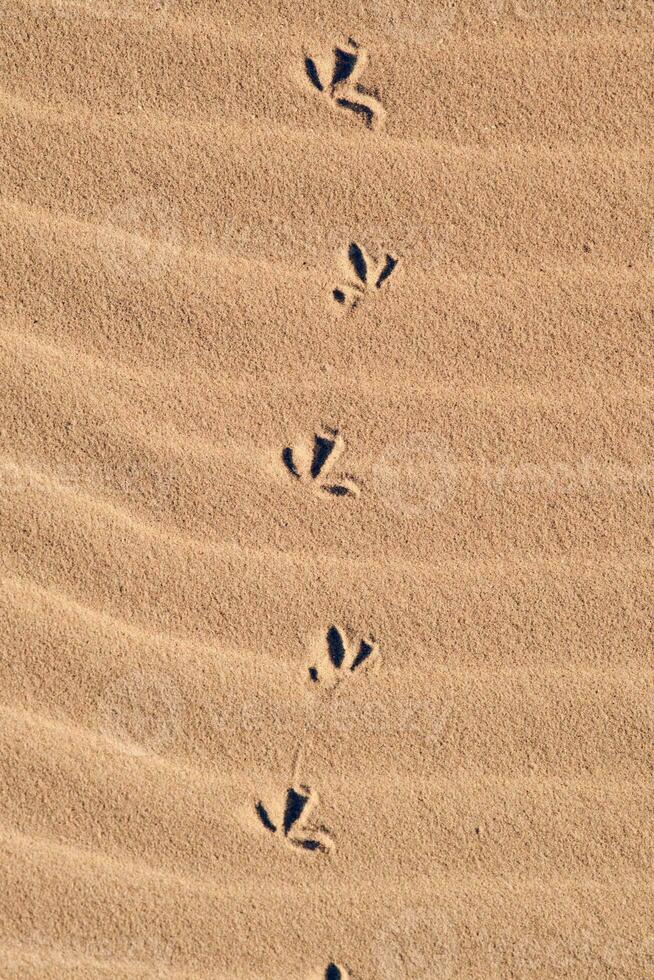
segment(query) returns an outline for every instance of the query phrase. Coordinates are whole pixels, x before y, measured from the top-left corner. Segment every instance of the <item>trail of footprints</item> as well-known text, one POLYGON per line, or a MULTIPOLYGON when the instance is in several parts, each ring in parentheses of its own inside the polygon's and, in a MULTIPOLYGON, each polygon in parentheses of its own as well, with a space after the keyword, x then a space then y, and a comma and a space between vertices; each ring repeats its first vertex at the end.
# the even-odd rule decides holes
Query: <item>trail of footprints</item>
MULTIPOLYGON (((261 799, 256 802, 255 809, 262 826, 269 832, 276 835, 290 846, 312 851, 326 853, 334 846, 327 828, 310 823, 310 818, 318 806, 318 794, 308 786, 301 784, 292 785, 269 807, 261 799)), ((345 632, 333 625, 326 630, 321 667, 313 665, 308 668, 309 677, 313 683, 321 684, 326 690, 331 690, 341 681, 352 678, 354 674, 375 663, 379 658, 378 646, 374 638, 362 639, 355 643, 350 642, 345 632)))
MULTIPOLYGON (((349 112, 362 119, 370 130, 381 128, 384 121, 384 110, 375 93, 362 85, 360 80, 368 64, 368 54, 351 37, 346 43, 334 46, 329 52, 320 56, 305 54, 304 67, 307 81, 315 91, 335 109, 349 112)), ((262 830, 288 848, 327 855, 335 846, 327 828, 315 821, 320 806, 317 791, 304 784, 295 773, 291 784, 274 799, 254 801, 254 809, 262 830)), ((357 497, 360 491, 357 481, 337 468, 345 449, 343 438, 336 428, 324 428, 282 451, 281 457, 286 473, 312 493, 334 497, 357 497)), ((324 690, 326 698, 339 685, 352 682, 380 661, 378 642, 371 636, 352 638, 340 627, 332 625, 327 628, 321 645, 307 669, 310 683, 324 690)), ((350 313, 365 299, 378 293, 391 278, 399 259, 389 252, 375 257, 354 240, 345 249, 342 279, 332 291, 332 300, 350 313)), ((349 980, 350 975, 345 967, 329 962, 322 975, 325 980, 349 980)))
MULTIPOLYGON (((363 86, 359 81, 368 64, 368 53, 351 38, 344 44, 336 45, 326 54, 320 57, 305 56, 304 65, 307 80, 313 88, 334 107, 352 112, 364 119, 368 128, 375 129, 382 127, 384 119, 384 109, 374 94, 363 86)), ((332 289, 332 298, 338 304, 351 311, 355 309, 365 296, 374 294, 390 277, 398 262, 397 257, 387 252, 383 258, 376 259, 368 253, 362 245, 352 241, 347 248, 345 279, 332 289)))
MULTIPOLYGON (((284 793, 271 801, 256 800, 255 811, 262 827, 269 833, 291 848, 326 854, 333 849, 334 843, 327 828, 312 819, 319 806, 319 798, 317 792, 308 786, 294 780, 284 793)), ((357 674, 379 661, 378 645, 373 637, 351 641, 346 632, 332 624, 326 631, 318 660, 318 665, 313 664, 307 669, 311 682, 322 686, 329 691, 341 682, 350 680, 357 674)), ((349 980, 349 974, 344 967, 330 962, 324 973, 325 980, 349 980)))
MULTIPOLYGON (((383 109, 376 97, 358 82, 368 62, 368 55, 350 38, 346 45, 334 47, 330 54, 321 58, 305 57, 305 71, 310 84, 333 105, 363 117, 369 129, 378 128, 383 122, 383 109)), ((320 802, 317 793, 310 787, 295 780, 275 801, 255 801, 255 811, 261 826, 286 846, 310 852, 328 854, 334 847, 328 829, 312 820, 320 802)), ((344 440, 337 429, 325 428, 295 445, 285 447, 282 452, 282 462, 288 474, 312 492, 337 497, 357 497, 360 487, 349 474, 334 471, 344 452, 344 440)), ((332 624, 326 631, 322 648, 308 669, 309 681, 328 691, 362 673, 379 660, 378 644, 372 636, 352 641, 343 630, 332 624)), ((344 265, 344 279, 332 290, 332 299, 351 312, 368 296, 377 292, 390 278, 398 262, 397 257, 387 252, 380 258, 374 257, 361 245, 353 241, 347 247, 344 265)), ((350 980, 345 968, 331 962, 324 971, 324 980, 350 980)))

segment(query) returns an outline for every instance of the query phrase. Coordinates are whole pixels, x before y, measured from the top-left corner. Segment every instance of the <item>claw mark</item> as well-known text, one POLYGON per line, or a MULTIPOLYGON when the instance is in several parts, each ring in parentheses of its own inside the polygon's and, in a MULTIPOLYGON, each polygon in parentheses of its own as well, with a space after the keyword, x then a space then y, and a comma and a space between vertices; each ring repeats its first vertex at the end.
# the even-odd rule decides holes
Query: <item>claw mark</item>
POLYGON ((327 631, 325 639, 326 657, 321 673, 316 665, 309 668, 309 676, 314 683, 322 682, 327 686, 334 686, 343 675, 343 671, 353 673, 366 663, 378 659, 378 647, 374 639, 361 639, 358 645, 349 643, 343 631, 332 624, 327 631))
POLYGON ((302 443, 295 448, 287 447, 282 451, 282 460, 286 468, 294 478, 312 484, 320 491, 336 496, 356 496, 359 491, 356 484, 348 478, 340 478, 338 483, 326 483, 326 478, 343 451, 344 443, 337 430, 326 429, 314 435, 312 444, 302 443))
MULTIPOLYGON (((283 837, 290 845, 311 851, 327 852, 334 845, 324 828, 316 828, 308 824, 310 814, 316 809, 318 802, 318 795, 305 786, 301 785, 296 787, 292 786, 286 791, 281 823, 283 837)), ((263 803, 259 800, 255 805, 255 809, 263 826, 270 832, 276 834, 280 824, 273 821, 263 803)))
POLYGON ((349 305, 349 309, 354 309, 365 295, 374 289, 380 289, 383 284, 390 277, 399 260, 388 252, 383 260, 376 261, 368 254, 364 248, 355 242, 350 242, 347 251, 348 275, 347 282, 333 289, 332 294, 333 299, 341 305, 349 305))
POLYGON ((368 63, 368 54, 350 37, 346 44, 334 47, 328 56, 320 59, 315 59, 307 55, 304 61, 306 75, 311 85, 319 92, 325 95, 333 104, 363 117, 368 128, 373 129, 378 127, 383 123, 384 113, 381 104, 370 92, 358 82, 368 63))

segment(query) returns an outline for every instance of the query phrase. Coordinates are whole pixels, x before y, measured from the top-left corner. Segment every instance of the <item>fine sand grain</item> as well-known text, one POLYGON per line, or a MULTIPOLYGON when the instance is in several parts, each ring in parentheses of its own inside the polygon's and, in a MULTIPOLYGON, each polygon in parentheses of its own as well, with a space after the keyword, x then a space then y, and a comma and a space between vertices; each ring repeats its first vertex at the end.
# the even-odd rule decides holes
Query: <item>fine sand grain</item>
POLYGON ((2 7, 1 157, 0 682, 0 978, 199 978, 215 980, 454 980, 458 978, 650 978, 654 976, 652 586, 654 218, 654 7, 646 0, 397 0, 241 0, 4 0, 2 7))

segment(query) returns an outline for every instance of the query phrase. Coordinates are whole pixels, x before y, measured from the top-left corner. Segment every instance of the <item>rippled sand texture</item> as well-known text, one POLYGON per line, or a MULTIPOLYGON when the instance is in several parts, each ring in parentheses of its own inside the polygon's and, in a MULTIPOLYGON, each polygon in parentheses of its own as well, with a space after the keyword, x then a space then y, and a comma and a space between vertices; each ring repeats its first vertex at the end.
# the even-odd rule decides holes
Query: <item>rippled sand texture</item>
POLYGON ((0 975, 4 978, 214 978, 250 980, 410 980, 654 976, 652 558, 654 14, 649 4, 539 0, 349 4, 344 0, 218 3, 213 0, 6 0, 2 12, 2 190, 0 524, 0 773, 2 872, 0 975))

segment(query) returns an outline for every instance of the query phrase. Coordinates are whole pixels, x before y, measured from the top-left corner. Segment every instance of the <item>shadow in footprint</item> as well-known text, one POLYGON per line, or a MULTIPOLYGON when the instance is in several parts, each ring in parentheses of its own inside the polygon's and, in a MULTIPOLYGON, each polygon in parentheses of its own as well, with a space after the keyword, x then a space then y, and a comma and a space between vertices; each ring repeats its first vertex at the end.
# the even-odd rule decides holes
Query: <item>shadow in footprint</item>
POLYGON ((286 803, 283 821, 284 834, 288 836, 294 824, 299 821, 306 806, 309 801, 310 793, 298 793, 294 788, 290 788, 287 793, 286 803))
POLYGON ((339 48, 335 48, 334 53, 334 66, 332 76, 332 86, 335 87, 348 79, 353 75, 357 62, 359 56, 356 51, 356 45, 350 38, 350 44, 354 46, 347 49, 339 48))
POLYGON ((266 829, 275 834, 278 828, 275 825, 270 819, 261 801, 258 801, 255 806, 256 811, 262 823, 266 829))
POLYGON ((349 976, 345 969, 333 963, 330 963, 325 971, 324 980, 349 980, 349 976))
POLYGON ((305 59, 305 69, 308 77, 311 83, 318 91, 322 92, 324 91, 315 62, 311 58, 307 57, 305 59))
POLYGON ((390 255, 387 255, 384 266, 375 284, 376 288, 380 288, 384 281, 390 276, 397 264, 398 260, 390 255))
POLYGON ((334 435, 316 434, 314 438, 314 451, 310 471, 312 479, 318 478, 321 474, 330 457, 336 448, 336 432, 334 435))
POLYGON ((343 635, 336 626, 331 626, 327 632, 326 639, 329 658, 336 669, 340 669, 345 659, 345 643, 343 635))
POLYGON ((283 451, 282 458, 285 465, 292 475, 297 478, 300 479, 300 474, 296 467, 294 462, 292 449, 290 447, 286 447, 283 451))
POLYGON ((339 98, 335 102, 341 107, 347 109, 362 117, 365 121, 367 127, 372 128, 375 116, 372 107, 359 103, 354 102, 349 99, 339 98))
POLYGON ((348 248, 348 257, 356 275, 361 282, 365 284, 367 281, 367 264, 363 249, 356 242, 351 242, 348 248))

